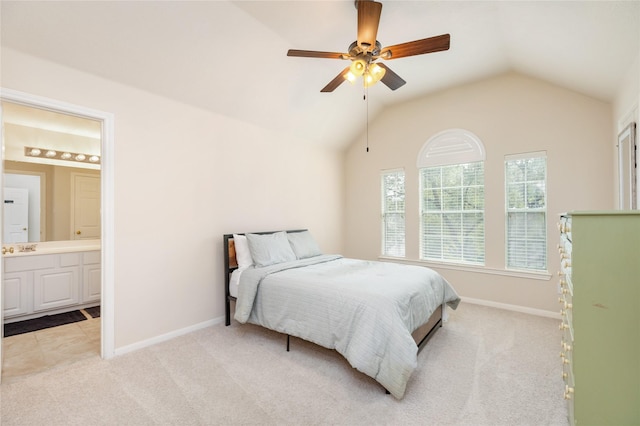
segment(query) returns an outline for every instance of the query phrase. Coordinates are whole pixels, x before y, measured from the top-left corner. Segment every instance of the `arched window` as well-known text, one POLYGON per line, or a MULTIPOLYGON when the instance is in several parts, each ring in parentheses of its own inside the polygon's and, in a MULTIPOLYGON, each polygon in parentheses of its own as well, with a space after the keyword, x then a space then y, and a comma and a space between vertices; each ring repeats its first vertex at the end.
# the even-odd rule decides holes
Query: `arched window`
POLYGON ((432 136, 423 146, 418 156, 417 163, 418 168, 476 162, 480 161, 484 162, 486 155, 484 146, 479 138, 474 134, 466 130, 460 129, 448 129, 432 136))
POLYGON ((484 163, 486 156, 484 147, 480 139, 471 132, 461 129, 449 129, 432 136, 423 146, 417 158, 420 180, 420 258, 424 260, 439 261, 484 265, 485 254, 484 219, 484 163))

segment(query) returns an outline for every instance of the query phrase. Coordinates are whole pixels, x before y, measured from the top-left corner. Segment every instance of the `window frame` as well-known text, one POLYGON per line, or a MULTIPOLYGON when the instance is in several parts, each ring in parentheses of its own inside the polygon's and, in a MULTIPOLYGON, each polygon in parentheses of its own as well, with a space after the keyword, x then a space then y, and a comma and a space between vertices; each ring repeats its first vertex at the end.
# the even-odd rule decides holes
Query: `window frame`
POLYGON ((484 200, 484 167, 486 160, 486 151, 480 138, 469 130, 458 128, 451 128, 439 132, 430 137, 424 144, 419 152, 416 164, 419 174, 419 236, 419 259, 423 262, 439 262, 456 265, 467 266, 477 266, 484 267, 486 259, 486 236, 485 232, 486 208, 483 201, 483 213, 482 226, 483 230, 482 259, 482 264, 428 258, 424 257, 422 240, 424 233, 422 215, 423 206, 422 169, 426 168, 459 165, 481 162, 483 166, 483 198, 484 200))
POLYGON ((419 170, 419 216, 420 220, 419 231, 419 260, 429 262, 440 262, 463 265, 484 266, 486 260, 485 207, 484 180, 485 174, 484 167, 485 161, 471 161, 473 162, 439 165, 424 167, 419 170), (425 215, 435 215, 440 217, 441 229, 446 216, 460 218, 460 226, 459 233, 449 234, 449 242, 459 238, 459 256, 447 256, 445 251, 447 233, 442 230, 439 235, 440 243, 440 257, 428 257, 425 248, 426 231, 425 227, 425 215), (428 209, 425 204, 424 174, 435 170, 440 174, 440 193, 441 209, 428 209), (470 188, 475 193, 479 187, 482 195, 481 209, 465 209, 465 195, 470 188), (480 235, 474 236, 465 232, 465 216, 476 216, 481 215, 481 226, 480 235), (474 179, 475 184, 465 185, 464 176, 465 166, 480 166, 481 184, 476 183, 478 179, 474 179), (460 193, 460 207, 456 209, 445 208, 443 191, 456 192, 458 188, 460 193), (446 168, 455 168, 459 168, 459 185, 445 186, 443 176, 446 168), (477 256, 469 256, 469 251, 465 248, 473 245, 482 247, 479 251, 476 250, 477 256))
POLYGON ((381 216, 380 222, 381 236, 381 244, 380 248, 381 256, 387 257, 402 258, 406 258, 406 174, 404 168, 397 168, 395 169, 381 170, 380 175, 381 216), (403 207, 401 211, 387 211, 387 205, 385 193, 387 188, 385 180, 385 176, 394 175, 397 175, 401 174, 403 178, 402 199, 402 205, 403 207), (391 253, 387 252, 388 233, 388 229, 386 220, 389 215, 397 215, 401 215, 402 223, 402 232, 401 253, 391 253))
MULTIPOLYGON (((548 244, 549 240, 548 231, 548 160, 546 151, 533 152, 505 155, 504 160, 504 222, 505 230, 504 253, 504 260, 505 270, 512 271, 519 271, 533 273, 543 273, 548 272, 549 263, 548 254, 548 244), (544 230, 544 239, 541 245, 544 251, 542 254, 544 261, 544 268, 535 268, 528 265, 510 265, 510 242, 514 240, 510 235, 510 214, 526 214, 528 213, 543 213, 544 217, 544 222, 541 228, 544 230), (509 162, 520 160, 534 160, 532 159, 544 158, 544 207, 538 208, 528 208, 525 200, 525 206, 521 208, 509 208, 509 198, 510 194, 509 189, 511 182, 509 178, 508 165, 509 162)), ((526 199, 527 193, 526 191, 527 185, 533 182, 539 182, 539 180, 529 180, 526 178, 520 183, 524 185, 525 193, 521 195, 526 199)), ((520 240, 524 242, 526 251, 531 250, 527 244, 533 239, 528 236, 520 240)), ((525 224, 526 230, 530 229, 525 224)))

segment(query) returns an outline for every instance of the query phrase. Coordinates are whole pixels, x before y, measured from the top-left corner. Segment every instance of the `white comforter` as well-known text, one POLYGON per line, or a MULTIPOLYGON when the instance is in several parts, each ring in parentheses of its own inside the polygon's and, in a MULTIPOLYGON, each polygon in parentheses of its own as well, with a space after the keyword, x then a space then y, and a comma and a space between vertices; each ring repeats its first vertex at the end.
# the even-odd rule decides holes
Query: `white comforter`
POLYGON ((444 278, 434 271, 424 267, 350 259, 335 255, 324 255, 308 259, 245 270, 241 275, 234 319, 242 323, 248 322, 310 341, 330 349, 335 349, 347 359, 353 367, 375 379, 396 398, 403 397, 408 379, 417 365, 417 347, 411 335, 414 330, 423 324, 440 305, 447 304, 455 309, 460 300, 455 291, 444 278))

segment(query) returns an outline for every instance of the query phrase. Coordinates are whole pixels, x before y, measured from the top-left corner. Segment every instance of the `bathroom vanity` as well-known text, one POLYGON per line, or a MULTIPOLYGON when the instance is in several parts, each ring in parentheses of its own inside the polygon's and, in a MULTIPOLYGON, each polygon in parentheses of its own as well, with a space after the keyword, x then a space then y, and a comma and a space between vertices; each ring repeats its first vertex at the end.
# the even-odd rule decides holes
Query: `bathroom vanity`
POLYGON ((46 243, 38 243, 33 251, 20 251, 18 245, 7 245, 3 247, 4 277, 4 322, 9 323, 26 319, 99 305, 101 293, 101 261, 100 240, 83 240, 46 243))

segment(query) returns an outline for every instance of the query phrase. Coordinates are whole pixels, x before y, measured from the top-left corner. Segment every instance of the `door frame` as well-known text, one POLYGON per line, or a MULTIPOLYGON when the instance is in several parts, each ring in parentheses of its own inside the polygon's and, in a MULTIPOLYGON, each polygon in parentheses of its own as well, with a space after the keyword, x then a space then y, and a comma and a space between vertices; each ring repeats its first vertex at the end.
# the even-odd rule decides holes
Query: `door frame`
MULTIPOLYGON (((0 100, 23 105, 65 113, 102 122, 101 139, 101 281, 101 358, 106 359, 112 358, 115 353, 114 310, 114 284, 115 280, 114 255, 114 114, 35 95, 8 89, 0 88, 0 100)), ((0 307, 3 306, 2 293, 4 272, 3 267, 3 262, 0 262, 0 307)), ((4 160, 3 155, 0 149, 0 191, 3 184, 4 160)), ((3 315, 0 315, 0 333, 3 334, 3 315)), ((2 359, 2 345, 0 340, 0 363, 2 359)), ((2 120, 2 111, 0 107, 0 127, 2 120)))

